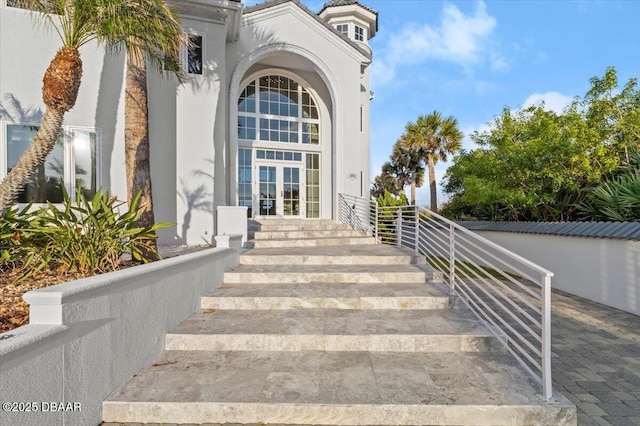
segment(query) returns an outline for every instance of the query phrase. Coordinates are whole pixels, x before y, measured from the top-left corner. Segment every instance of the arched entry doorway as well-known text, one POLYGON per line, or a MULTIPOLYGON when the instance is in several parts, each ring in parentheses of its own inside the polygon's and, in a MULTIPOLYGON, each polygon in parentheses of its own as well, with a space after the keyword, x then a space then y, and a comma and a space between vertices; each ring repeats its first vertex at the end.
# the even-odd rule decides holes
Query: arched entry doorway
POLYGON ((267 69, 253 74, 243 81, 237 103, 238 172, 237 197, 238 205, 247 206, 251 217, 261 218, 276 217, 303 218, 317 218, 321 216, 322 194, 322 176, 323 126, 323 106, 313 88, 301 77, 283 69, 267 69))

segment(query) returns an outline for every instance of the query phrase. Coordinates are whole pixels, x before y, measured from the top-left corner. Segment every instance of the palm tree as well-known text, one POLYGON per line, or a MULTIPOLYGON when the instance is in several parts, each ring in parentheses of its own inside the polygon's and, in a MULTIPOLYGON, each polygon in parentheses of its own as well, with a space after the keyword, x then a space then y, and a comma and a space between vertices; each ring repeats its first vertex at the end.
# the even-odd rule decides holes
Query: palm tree
POLYGON ((132 56, 149 57, 161 70, 163 62, 174 64, 182 38, 181 26, 175 14, 160 0, 15 0, 18 6, 37 11, 36 17, 56 31, 63 44, 49 65, 43 80, 43 99, 45 107, 42 123, 33 141, 0 184, 0 215, 4 213, 19 194, 52 149, 61 131, 64 114, 75 105, 82 76, 82 65, 79 48, 94 39, 115 54, 124 49, 132 56), (181 31, 175 31, 176 40, 167 40, 167 32, 158 31, 168 24, 181 31), (168 17, 172 19, 161 20, 168 17))
POLYGON ((408 144, 406 139, 407 135, 403 134, 393 147, 391 158, 391 163, 394 173, 398 179, 402 187, 409 185, 411 186, 411 204, 415 206, 416 196, 416 188, 422 186, 424 182, 424 168, 422 164, 423 160, 419 151, 412 149, 408 144))
POLYGON ((426 161, 429 174, 430 198, 430 207, 432 211, 437 212, 437 192, 435 174, 435 165, 438 160, 446 161, 449 154, 453 154, 460 149, 463 133, 457 128, 457 121, 452 115, 444 119, 438 111, 434 111, 426 116, 419 116, 415 123, 409 122, 406 126, 403 144, 410 150, 415 152, 426 161))
POLYGON ((396 165, 391 162, 387 162, 382 165, 381 173, 374 178, 374 181, 370 192, 372 197, 377 199, 380 195, 384 195, 385 191, 386 191, 395 196, 399 195, 403 190, 403 180, 399 178, 396 172, 398 172, 396 165))
MULTIPOLYGON (((150 150, 148 116, 147 70, 147 58, 161 73, 163 68, 179 76, 181 75, 178 58, 181 46, 186 39, 181 22, 176 12, 160 0, 131 0, 123 2, 120 26, 128 29, 126 82, 125 90, 125 159, 128 203, 140 192, 139 207, 141 214, 137 225, 147 229, 153 226, 154 222, 150 161, 150 150), (141 14, 148 18, 143 20, 138 18, 141 14)), ((147 242, 154 250, 157 248, 155 238, 147 242)))

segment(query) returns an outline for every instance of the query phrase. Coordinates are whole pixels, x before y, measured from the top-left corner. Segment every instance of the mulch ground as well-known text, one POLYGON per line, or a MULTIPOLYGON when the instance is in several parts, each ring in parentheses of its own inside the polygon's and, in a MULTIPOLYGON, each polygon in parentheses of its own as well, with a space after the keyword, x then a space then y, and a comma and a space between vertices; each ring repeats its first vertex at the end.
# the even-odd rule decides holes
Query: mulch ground
MULTIPOLYGON (((81 273, 74 271, 67 271, 61 268, 50 270, 46 270, 22 280, 18 279, 23 275, 23 270, 19 265, 3 265, 0 269, 0 334, 29 323, 29 305, 22 299, 22 295, 29 291, 53 285, 92 275, 88 273, 81 273)), ((119 267, 122 268, 135 265, 135 263, 128 261, 123 261, 119 267)))

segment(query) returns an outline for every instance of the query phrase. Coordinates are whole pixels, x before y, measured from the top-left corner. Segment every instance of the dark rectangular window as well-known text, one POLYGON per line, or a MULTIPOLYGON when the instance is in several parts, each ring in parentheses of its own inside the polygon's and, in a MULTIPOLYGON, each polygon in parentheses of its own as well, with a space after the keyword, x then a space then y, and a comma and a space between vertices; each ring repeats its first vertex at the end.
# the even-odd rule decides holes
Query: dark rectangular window
POLYGON ((355 40, 358 41, 364 41, 364 30, 363 28, 356 25, 355 28, 355 40))
POLYGON ((203 37, 198 35, 188 35, 189 43, 187 51, 187 56, 188 74, 197 74, 201 75, 203 72, 203 37))

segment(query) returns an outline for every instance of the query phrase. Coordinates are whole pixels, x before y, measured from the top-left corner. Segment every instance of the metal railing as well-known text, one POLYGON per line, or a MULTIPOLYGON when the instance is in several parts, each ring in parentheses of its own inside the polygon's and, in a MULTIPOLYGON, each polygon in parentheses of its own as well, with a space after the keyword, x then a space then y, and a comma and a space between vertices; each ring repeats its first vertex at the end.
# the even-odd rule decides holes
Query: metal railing
POLYGON ((552 399, 551 356, 551 281, 553 273, 518 255, 427 209, 414 206, 390 207, 379 207, 376 201, 339 194, 339 220, 376 238, 377 243, 390 244, 409 249, 417 255, 423 255, 430 266, 441 273, 452 295, 459 297, 491 331, 495 336, 522 365, 542 386, 542 395, 545 400, 552 399))
POLYGON ((377 202, 368 200, 362 198, 343 194, 339 194, 338 211, 338 217, 340 222, 350 225, 354 230, 362 230, 365 235, 378 237, 375 226, 373 224, 377 223, 377 202))

